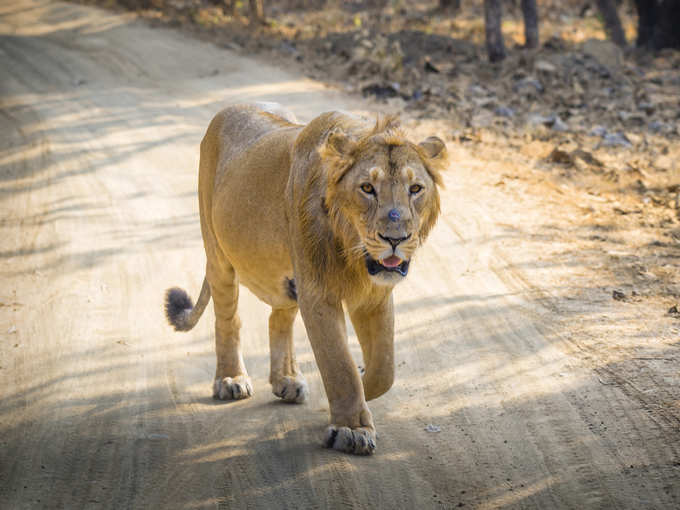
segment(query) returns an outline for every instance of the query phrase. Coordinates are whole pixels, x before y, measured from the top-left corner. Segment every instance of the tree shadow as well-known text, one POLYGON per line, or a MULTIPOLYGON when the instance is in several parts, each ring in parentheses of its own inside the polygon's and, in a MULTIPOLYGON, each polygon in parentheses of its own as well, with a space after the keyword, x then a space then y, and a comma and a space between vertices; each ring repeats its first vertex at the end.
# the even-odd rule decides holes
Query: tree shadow
MULTIPOLYGON (((299 351, 314 395, 308 406, 274 405, 264 375, 255 375, 256 393, 252 400, 223 405, 209 397, 214 359, 210 336, 191 336, 162 350, 155 345, 125 346, 107 337, 88 349, 76 339, 51 361, 29 353, 21 372, 9 368, 12 384, 3 387, 0 405, 0 506, 66 508, 99 507, 124 508, 217 506, 223 508, 452 508, 460 506, 502 508, 674 508, 680 503, 677 413, 675 392, 662 394, 670 404, 651 398, 644 385, 625 376, 677 358, 677 344, 635 360, 625 352, 620 359, 585 368, 564 352, 560 331, 526 311, 550 301, 526 289, 516 292, 461 292, 461 288, 432 289, 434 282, 425 282, 397 299, 396 384, 388 394, 370 403, 380 435, 377 454, 369 458, 350 457, 319 446, 328 416, 322 385, 307 342, 299 351), (408 326, 399 326, 401 315, 411 315, 408 326), (431 423, 441 428, 440 432, 427 432, 431 423), (56 371, 40 373, 46 364, 56 371)), ((25 97, 5 81, 0 128, 19 125, 0 147, 0 204, 15 204, 37 192, 68 184, 67 195, 45 198, 42 213, 8 217, 7 227, 27 225, 56 229, 55 241, 3 249, 4 258, 27 260, 15 274, 36 270, 67 275, 153 248, 162 252, 201 241, 196 213, 167 210, 156 216, 126 216, 125 211, 154 196, 196 201, 194 192, 177 192, 180 177, 168 169, 168 183, 145 183, 137 157, 180 142, 197 146, 202 130, 223 101, 214 98, 226 85, 217 80, 202 83, 208 99, 167 97, 167 88, 126 83, 95 92, 98 83, 73 85, 79 74, 41 60, 33 68, 34 92, 25 97), (69 220, 81 227, 103 218, 112 218, 87 246, 64 253, 59 227, 69 220), (127 181, 126 191, 113 197, 80 186, 84 176, 127 181), (159 128, 176 121, 178 131, 143 140, 121 143, 136 129, 151 125, 159 128), (117 222, 133 221, 134 230, 117 222), (84 116, 80 104, 92 106, 84 116), (107 104, 107 113, 97 112, 100 105, 107 104), (179 98, 190 106, 174 106, 179 98)), ((94 44, 89 32, 101 37, 115 28, 94 30, 84 21, 74 43, 71 29, 47 36, 3 36, 0 45, 15 65, 32 49, 60 43, 68 63, 78 71, 68 46, 94 44)), ((460 249, 550 233, 548 224, 543 234, 516 227, 488 239, 468 238, 460 249)), ((498 267, 501 272, 527 266, 557 267, 564 260, 535 260, 498 267)), ((265 367, 267 355, 247 353, 246 364, 265 367)), ((598 322, 598 312, 578 313, 583 324, 598 322)), ((590 259, 572 252, 573 265, 587 267, 590 259)), ((572 287, 546 289, 558 297, 571 293, 572 287)), ((593 227, 574 234, 587 237, 606 229, 593 227)), ((306 99, 303 93, 288 92, 299 103, 306 99)), ((103 54, 94 52, 85 69, 103 54)), ((654 372, 649 372, 649 388, 654 387, 654 372)), ((181 79, 196 78, 186 70, 181 79)), ((305 336, 298 326, 295 340, 305 336)))
MULTIPOLYGON (((270 394, 264 375, 253 373, 255 397, 226 405, 208 396, 214 358, 211 336, 192 335, 184 341, 173 340, 165 352, 144 344, 99 346, 65 353, 58 362, 61 374, 3 394, 0 411, 0 433, 6 454, 0 474, 8 482, 0 492, 0 502, 50 501, 52 507, 80 506, 97 503, 113 507, 158 504, 180 507, 270 508, 274 501, 279 508, 335 507, 339 504, 356 508, 410 507, 571 508, 610 508, 673 507, 680 499, 676 478, 680 464, 680 442, 676 422, 660 420, 654 402, 645 403, 632 394, 625 378, 610 378, 622 371, 616 362, 588 369, 577 365, 551 344, 563 342, 558 331, 536 331, 520 305, 512 304, 513 295, 469 295, 454 299, 431 300, 424 308, 416 298, 397 305, 397 383, 388 394, 370 403, 379 433, 377 453, 367 458, 349 456, 322 448, 321 439, 328 418, 321 381, 312 363, 303 363, 313 395, 308 405, 283 405, 270 394), (98 379, 112 372, 119 374, 120 387, 98 387, 98 379), (400 329, 399 315, 416 314, 422 321, 400 329), (99 388, 88 396, 69 395, 76 386, 99 388), (93 356, 107 361, 94 368, 86 368, 93 356), (143 373, 147 375, 132 386, 124 382, 143 373), (44 446, 39 453, 30 451, 35 441, 44 446), (481 320, 491 321, 484 330, 474 326, 481 320), (440 432, 428 432, 433 423, 440 432), (642 402, 642 410, 630 402, 642 402)), ((249 354, 245 344, 247 366, 266 367, 267 354, 249 354)), ((656 356, 676 361, 678 344, 656 356)), ((299 349, 302 359, 312 355, 307 343, 299 349)), ((41 359, 34 359, 35 367, 45 366, 41 359)), ((305 334, 297 327, 296 341, 305 334)))

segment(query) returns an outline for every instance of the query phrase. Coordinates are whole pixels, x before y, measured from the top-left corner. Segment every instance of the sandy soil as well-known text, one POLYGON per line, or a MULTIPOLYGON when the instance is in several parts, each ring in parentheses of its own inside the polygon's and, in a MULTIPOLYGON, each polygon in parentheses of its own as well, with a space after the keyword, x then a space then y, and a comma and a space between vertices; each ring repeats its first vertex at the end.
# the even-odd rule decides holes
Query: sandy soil
MULTIPOLYGON (((212 115, 229 102, 267 99, 283 103, 305 120, 329 108, 364 111, 372 108, 323 85, 166 29, 151 28, 134 17, 45 0, 20 0, 0 6, 0 317, 0 508, 439 508, 677 508, 680 504, 680 457, 677 319, 660 314, 660 300, 636 298, 626 286, 624 301, 612 299, 612 286, 645 281, 647 269, 615 279, 607 265, 633 255, 625 237, 637 233, 632 225, 597 222, 602 197, 585 190, 562 189, 554 183, 523 180, 521 148, 479 154, 447 136, 454 159, 443 198, 443 216, 404 284, 395 290, 397 382, 391 392, 371 403, 379 434, 377 454, 364 459, 326 450, 319 446, 329 410, 302 322, 296 323, 295 344, 312 392, 309 404, 294 407, 277 402, 268 385, 267 309, 244 289, 240 304, 246 360, 256 391, 254 398, 229 404, 212 400, 210 387, 214 368, 211 308, 191 333, 174 333, 165 323, 162 311, 163 289, 175 284, 198 292, 205 265, 196 202, 197 146, 212 115), (588 229, 570 220, 579 215, 593 217, 588 229)), ((440 123, 407 123, 416 135, 445 129, 440 123)), ((349 342, 359 363, 360 352, 353 333, 349 342)))

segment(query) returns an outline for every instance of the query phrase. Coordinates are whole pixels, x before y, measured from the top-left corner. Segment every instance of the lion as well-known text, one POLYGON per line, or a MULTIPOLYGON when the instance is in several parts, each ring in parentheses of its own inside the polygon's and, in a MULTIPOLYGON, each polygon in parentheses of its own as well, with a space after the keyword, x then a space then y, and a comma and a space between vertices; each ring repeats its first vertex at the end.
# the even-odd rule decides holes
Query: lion
POLYGON ((377 448, 374 421, 366 402, 387 392, 394 380, 394 336, 393 287, 407 276, 412 256, 434 226, 440 211, 441 174, 448 164, 445 143, 433 136, 416 145, 407 140, 394 117, 385 117, 373 122, 342 112, 323 113, 304 126, 296 122, 293 114, 275 105, 231 105, 214 116, 201 143, 198 184, 201 228, 207 259, 205 277, 196 306, 183 289, 173 288, 166 292, 166 316, 175 330, 188 331, 196 324, 212 296, 215 312, 216 371, 212 394, 219 399, 242 399, 252 396, 253 388, 244 363, 239 336, 240 322, 237 310, 240 283, 269 305, 270 378, 273 394, 287 402, 303 403, 309 395, 308 385, 298 366, 293 348, 293 323, 299 308, 329 401, 330 421, 323 440, 326 447, 354 454, 370 454, 377 448), (361 377, 348 348, 343 303, 348 312, 362 349, 365 371, 361 377))

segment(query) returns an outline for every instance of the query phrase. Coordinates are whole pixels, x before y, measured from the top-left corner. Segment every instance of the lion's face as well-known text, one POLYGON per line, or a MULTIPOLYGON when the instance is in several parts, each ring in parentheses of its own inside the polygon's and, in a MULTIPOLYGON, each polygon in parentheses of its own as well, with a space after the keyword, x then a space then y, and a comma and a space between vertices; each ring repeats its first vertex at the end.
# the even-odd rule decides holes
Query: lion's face
POLYGON ((434 224, 439 212, 439 196, 437 188, 440 181, 437 165, 445 159, 443 141, 431 137, 418 147, 401 139, 387 138, 381 136, 364 142, 352 152, 347 140, 342 143, 335 139, 335 145, 340 153, 351 154, 343 173, 337 172, 332 174, 326 199, 330 215, 337 231, 343 240, 345 256, 349 258, 362 258, 368 275, 376 283, 382 285, 395 285, 407 275, 410 262, 417 247, 422 243, 434 224), (433 160, 438 157, 442 159, 435 164, 433 160))

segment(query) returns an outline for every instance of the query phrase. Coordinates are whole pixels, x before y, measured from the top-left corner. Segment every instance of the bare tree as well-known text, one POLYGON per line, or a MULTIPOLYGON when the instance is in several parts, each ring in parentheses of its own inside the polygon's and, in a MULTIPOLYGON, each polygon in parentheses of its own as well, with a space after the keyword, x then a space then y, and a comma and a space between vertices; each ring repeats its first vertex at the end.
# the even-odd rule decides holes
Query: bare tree
POLYGON ((263 0, 249 0, 250 14, 249 12, 251 21, 259 23, 263 22, 265 18, 264 13, 263 0))
MULTIPOLYGON (((680 24, 680 2, 676 0, 635 0, 638 17, 637 46, 651 49, 674 48, 680 48, 680 32, 678 28, 680 24)), ((616 0, 597 0, 598 7, 603 17, 606 31, 613 42, 618 46, 625 47, 627 43, 618 14, 616 0)))
POLYGON ((636 43, 638 47, 645 47, 651 49, 660 49, 668 47, 673 48, 680 48, 680 30, 677 29, 680 25, 680 3, 676 0, 635 0, 638 16, 638 30, 636 43))
POLYGON ((618 14, 615 0, 597 0, 598 7, 603 17, 606 31, 611 39, 617 46, 624 47, 626 46, 626 40, 618 14))
POLYGON ((485 30, 487 52, 490 62, 497 62, 505 59, 506 53, 501 29, 502 13, 501 0, 484 0, 485 30))
POLYGON ((458 11, 460 8, 461 4, 461 0, 439 0, 439 9, 441 10, 454 11, 458 11))
POLYGON ((236 0, 208 0, 208 4, 209 3, 216 6, 223 5, 223 10, 233 17, 237 17, 237 4, 236 0))
POLYGON ((537 48, 539 43, 538 15, 536 3, 536 0, 521 0, 521 5, 524 21, 525 43, 525 47, 530 48, 537 48))
MULTIPOLYGON (((502 0, 484 0, 485 25, 486 45, 490 62, 495 62, 505 59, 506 53, 501 29, 502 13, 502 0)), ((538 14, 536 0, 521 0, 521 7, 524 19, 525 37, 525 47, 530 48, 534 48, 538 47, 539 41, 538 14)))
POLYGON ((638 22, 637 39, 636 43, 638 47, 653 47, 653 40, 654 28, 657 23, 658 13, 657 4, 656 0, 649 1, 647 0, 635 0, 637 12, 638 12, 638 22))

